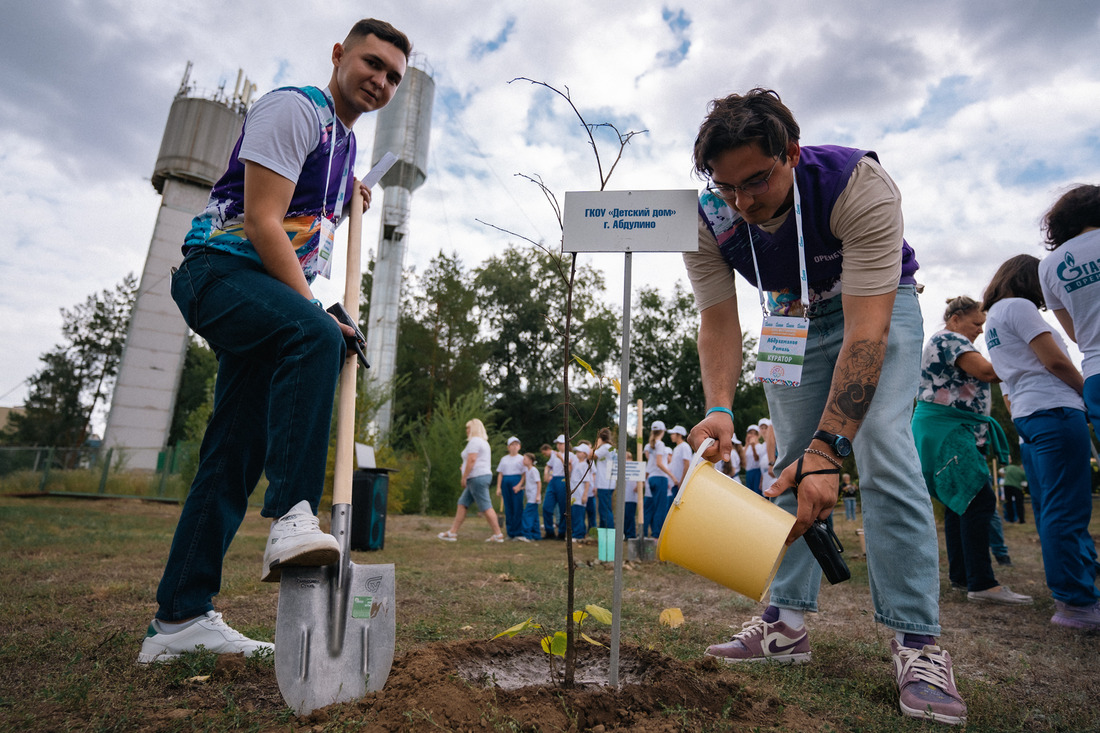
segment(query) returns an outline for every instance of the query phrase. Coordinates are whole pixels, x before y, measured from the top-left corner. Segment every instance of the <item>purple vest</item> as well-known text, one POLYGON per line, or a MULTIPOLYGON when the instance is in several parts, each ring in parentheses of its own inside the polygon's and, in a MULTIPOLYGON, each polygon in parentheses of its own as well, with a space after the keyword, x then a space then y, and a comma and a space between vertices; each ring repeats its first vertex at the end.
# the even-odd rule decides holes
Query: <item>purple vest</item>
MULTIPOLYGON (((803 146, 795 173, 801 198, 808 282, 812 293, 826 293, 835 289, 842 271, 842 242, 831 232, 830 219, 834 205, 846 186, 857 163, 866 155, 878 160, 875 152, 835 146, 803 146)), ((716 239, 721 253, 732 272, 737 271, 755 286, 756 278, 748 234, 750 228, 760 272, 761 286, 765 291, 789 292, 796 300, 801 289, 798 270, 796 221, 792 213, 774 234, 769 234, 758 227, 747 223, 720 198, 705 190, 700 198, 699 213, 716 239)), ((919 267, 912 248, 902 240, 902 273, 898 284, 915 284, 914 274, 919 267)))
MULTIPOLYGON (((350 171, 346 180, 340 180, 346 159, 354 163, 356 152, 356 140, 353 132, 344 133, 342 126, 335 121, 335 109, 322 90, 316 87, 284 87, 274 91, 298 93, 310 100, 318 113, 319 143, 307 156, 297 182, 285 218, 307 217, 307 221, 321 214, 323 197, 326 215, 338 225, 344 212, 334 212, 340 187, 345 186, 345 207, 351 201, 354 180, 350 171), (334 139, 336 144, 329 170, 329 152, 334 139), (326 199, 326 173, 328 194, 326 199)), ((226 172, 213 187, 206 209, 193 220, 191 229, 185 238, 183 249, 185 256, 192 247, 208 246, 246 256, 260 263, 260 258, 244 235, 241 220, 244 207, 244 164, 239 158, 244 135, 243 129, 233 149, 226 172)), ((315 229, 295 239, 295 233, 289 233, 300 259, 307 254, 316 251, 318 239, 315 229)))

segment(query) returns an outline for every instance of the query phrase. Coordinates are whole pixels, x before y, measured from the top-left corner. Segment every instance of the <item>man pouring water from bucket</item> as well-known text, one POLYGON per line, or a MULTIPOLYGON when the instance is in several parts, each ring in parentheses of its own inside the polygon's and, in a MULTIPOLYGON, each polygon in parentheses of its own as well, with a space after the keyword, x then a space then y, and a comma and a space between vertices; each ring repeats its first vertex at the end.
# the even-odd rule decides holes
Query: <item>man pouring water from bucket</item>
POLYGON ((828 517, 837 501, 839 475, 844 459, 853 454, 860 471, 865 521, 869 583, 876 620, 896 632, 891 645, 903 714, 948 723, 964 723, 966 708, 955 686, 949 654, 939 647, 938 546, 931 505, 909 425, 918 383, 923 331, 914 274, 918 267, 913 251, 904 240, 900 193, 872 151, 832 146, 799 146, 799 125, 774 90, 756 89, 713 101, 694 145, 696 171, 709 182, 699 201, 699 251, 683 254, 701 317, 698 344, 707 414, 688 436, 693 448, 709 438, 715 441, 706 458, 728 460, 734 433, 733 397, 742 366, 740 325, 732 270, 739 272, 758 292, 764 316, 756 377, 764 382, 772 419, 781 442, 775 468, 778 478, 765 494, 798 517, 787 539, 790 544, 771 585, 770 605, 729 641, 708 647, 706 654, 724 661, 806 662, 812 656, 803 614, 815 611, 822 572, 805 542, 796 541, 816 520, 828 517))

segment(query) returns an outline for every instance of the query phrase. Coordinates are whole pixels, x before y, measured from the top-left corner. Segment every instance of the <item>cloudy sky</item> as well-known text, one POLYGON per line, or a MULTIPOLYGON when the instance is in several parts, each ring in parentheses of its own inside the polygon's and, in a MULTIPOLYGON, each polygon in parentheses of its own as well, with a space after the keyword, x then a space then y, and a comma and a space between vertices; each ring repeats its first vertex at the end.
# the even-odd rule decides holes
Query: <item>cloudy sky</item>
MULTIPOLYGON (((999 262, 1022 251, 1041 256, 1039 218, 1060 192, 1073 183, 1100 182, 1100 5, 1093 0, 867 2, 695 0, 669 4, 567 0, 555 3, 407 0, 388 7, 352 2, 67 0, 10 3, 0 31, 0 209, 8 222, 0 271, 0 405, 20 405, 40 355, 60 341, 60 311, 142 269, 160 201, 149 182, 169 109, 188 60, 199 89, 232 88, 241 68, 262 93, 283 84, 327 84, 331 47, 362 14, 383 17, 408 33, 436 85, 428 180, 413 196, 408 264, 421 268, 439 251, 456 252, 472 267, 515 240, 474 220, 481 219, 535 240, 559 241, 558 226, 541 194, 516 174, 540 175, 555 192, 599 188, 594 160, 568 105, 545 89, 509 79, 528 77, 567 89, 589 122, 613 122, 622 131, 639 130, 609 186, 612 190, 698 188, 689 160, 692 141, 709 99, 761 85, 777 89, 801 123, 803 144, 836 143, 874 149, 903 192, 906 235, 919 257, 927 333, 939 327, 945 298, 963 293, 978 297, 999 262)), ((634 284, 669 288, 686 277, 678 254, 640 254, 634 257, 634 284)), ((584 255, 607 274, 609 302, 621 303, 622 255, 584 255)), ((367 116, 357 126, 361 168, 369 164, 374 121, 367 116)), ((742 284, 739 296, 747 329, 759 325, 755 292, 742 284)), ((378 210, 364 221, 364 249, 376 246, 378 210)), ((325 301, 337 298, 342 287, 330 284, 319 293, 325 301)))

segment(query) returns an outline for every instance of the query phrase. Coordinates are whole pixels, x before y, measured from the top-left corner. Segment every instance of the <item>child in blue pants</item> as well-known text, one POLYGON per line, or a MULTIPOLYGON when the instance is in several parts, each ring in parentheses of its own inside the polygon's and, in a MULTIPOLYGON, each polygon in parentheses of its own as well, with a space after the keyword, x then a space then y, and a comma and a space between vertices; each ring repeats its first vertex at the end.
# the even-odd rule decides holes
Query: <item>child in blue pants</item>
POLYGON ((520 538, 527 541, 534 541, 540 539, 539 524, 539 510, 541 481, 538 471, 535 467, 535 458, 533 453, 524 453, 524 476, 525 506, 523 512, 523 533, 520 538))

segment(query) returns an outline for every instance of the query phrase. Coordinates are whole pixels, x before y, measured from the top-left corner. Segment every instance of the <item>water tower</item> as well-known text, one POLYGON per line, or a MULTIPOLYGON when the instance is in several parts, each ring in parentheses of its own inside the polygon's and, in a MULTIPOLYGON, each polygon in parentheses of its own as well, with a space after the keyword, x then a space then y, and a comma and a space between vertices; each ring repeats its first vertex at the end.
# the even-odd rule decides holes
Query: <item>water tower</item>
POLYGON ((381 232, 375 260, 368 318, 366 356, 371 368, 367 373, 368 379, 392 390, 375 417, 374 425, 383 435, 389 431, 393 421, 392 382, 395 372, 398 322, 404 259, 407 246, 408 220, 412 191, 424 183, 426 175, 431 116, 434 96, 434 82, 429 73, 410 66, 392 101, 378 113, 372 158, 372 165, 391 151, 399 160, 381 181, 384 191, 381 232))
POLYGON ((189 80, 192 63, 188 62, 180 87, 171 106, 151 184, 163 196, 132 314, 114 392, 103 445, 123 450, 127 468, 156 469, 159 454, 165 449, 190 332, 170 294, 170 271, 181 259, 181 245, 194 217, 205 208, 211 187, 224 171, 243 124, 244 115, 255 88, 240 72, 232 96, 227 96, 223 87, 208 96, 197 95, 189 80))

